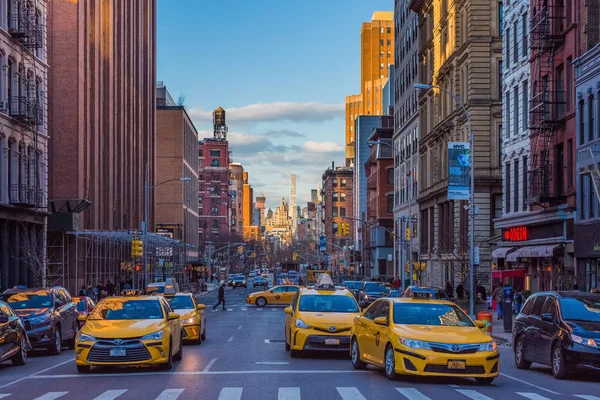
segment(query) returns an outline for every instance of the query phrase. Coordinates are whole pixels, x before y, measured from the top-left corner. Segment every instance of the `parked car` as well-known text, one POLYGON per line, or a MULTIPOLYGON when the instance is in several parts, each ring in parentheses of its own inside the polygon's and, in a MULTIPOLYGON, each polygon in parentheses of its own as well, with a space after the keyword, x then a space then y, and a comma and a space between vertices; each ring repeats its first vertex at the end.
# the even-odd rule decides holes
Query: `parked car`
POLYGON ((13 365, 25 365, 27 361, 27 352, 32 348, 23 323, 19 317, 9 305, 0 301, 0 338, 2 338, 0 342, 0 363, 10 359, 13 365))
POLYGON ((73 348, 75 339, 79 329, 77 309, 70 294, 65 288, 59 287, 50 288, 7 289, 2 295, 2 300, 8 304, 22 320, 31 344, 35 349, 42 348, 47 349, 50 354, 55 355, 60 354, 63 343, 67 343, 69 347, 73 348))
POLYGON ((235 276, 232 280, 232 288, 241 287, 247 288, 247 282, 245 277, 243 276, 235 276))
POLYGON ((422 297, 427 297, 432 299, 441 300, 445 300, 450 301, 446 291, 442 287, 426 286, 418 286, 415 285, 407 287, 401 297, 411 297, 415 298, 422 297))
POLYGON ((517 368, 522 369, 528 369, 533 362, 545 365, 551 366, 554 377, 558 379, 568 378, 575 367, 590 367, 600 370, 600 294, 585 293, 577 291, 568 292, 543 292, 532 295, 525 303, 520 313, 514 321, 513 334, 514 357, 517 368))
MULTIPOLYGON (((90 297, 84 296, 73 297, 73 300, 76 306, 79 316, 87 317, 91 313, 95 306, 95 302, 90 297)), ((84 325, 83 321, 79 320, 79 329, 84 325)))

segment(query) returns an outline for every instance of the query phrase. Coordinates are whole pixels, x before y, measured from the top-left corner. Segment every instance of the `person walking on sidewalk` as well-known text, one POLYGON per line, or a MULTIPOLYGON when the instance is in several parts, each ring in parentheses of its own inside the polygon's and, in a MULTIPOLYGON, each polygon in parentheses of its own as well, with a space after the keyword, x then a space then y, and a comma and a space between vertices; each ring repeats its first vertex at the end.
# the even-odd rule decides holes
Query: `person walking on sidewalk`
POLYGON ((213 306, 213 310, 216 310, 216 306, 217 308, 221 303, 223 306, 223 310, 226 310, 225 301, 224 297, 225 283, 224 283, 219 287, 218 292, 218 302, 213 306))
POLYGON ((496 302, 497 308, 497 318, 498 320, 503 319, 503 285, 499 285, 495 290, 493 294, 493 297, 496 302))

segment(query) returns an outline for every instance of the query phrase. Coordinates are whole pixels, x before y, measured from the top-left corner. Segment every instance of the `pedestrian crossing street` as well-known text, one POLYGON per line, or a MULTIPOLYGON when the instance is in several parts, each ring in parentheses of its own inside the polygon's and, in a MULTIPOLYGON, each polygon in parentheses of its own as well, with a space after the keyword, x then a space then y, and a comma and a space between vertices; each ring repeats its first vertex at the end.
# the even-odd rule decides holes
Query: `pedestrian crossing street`
MULTIPOLYGON (((396 393, 390 388, 392 392, 388 398, 397 398, 411 400, 428 400, 444 398, 455 399, 488 400, 511 398, 511 399, 548 400, 569 398, 587 400, 600 400, 597 395, 576 394, 569 396, 561 395, 549 398, 547 394, 521 391, 496 393, 495 398, 483 393, 485 388, 472 389, 460 388, 452 384, 449 388, 444 386, 429 387, 428 392, 435 392, 435 397, 431 393, 427 395, 415 388, 401 387, 394 388, 396 393)), ((216 398, 218 400, 239 400, 256 398, 256 393, 246 393, 243 387, 222 387, 216 398)), ((372 397, 355 387, 336 387, 337 399, 342 400, 367 400, 382 397, 378 396, 372 397)), ((277 393, 277 400, 299 400, 303 399, 301 387, 279 387, 277 393)), ((186 396, 186 389, 180 388, 164 389, 154 400, 181 400, 191 398, 186 396)), ((82 393, 71 394, 67 391, 46 392, 33 400, 49 400, 75 398, 82 399, 82 393)), ((128 389, 107 390, 93 398, 93 400, 114 400, 126 395, 131 396, 128 389)), ((0 393, 0 398, 9 400, 18 394, 6 393, 0 393)), ((314 393, 303 398, 309 399, 314 397, 314 393)), ((143 395, 145 399, 150 400, 151 396, 143 395)), ((140 394, 138 389, 135 398, 140 394)), ((266 395, 263 390, 262 395, 266 395)))

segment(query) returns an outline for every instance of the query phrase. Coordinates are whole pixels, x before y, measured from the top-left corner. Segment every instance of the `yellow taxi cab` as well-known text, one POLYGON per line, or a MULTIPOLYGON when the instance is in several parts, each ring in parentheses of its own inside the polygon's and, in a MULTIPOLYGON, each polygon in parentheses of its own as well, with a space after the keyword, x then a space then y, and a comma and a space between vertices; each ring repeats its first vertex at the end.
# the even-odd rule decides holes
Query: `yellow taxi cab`
POLYGON ((206 340, 206 321, 205 312, 206 306, 203 304, 197 304, 191 293, 178 292, 173 294, 165 293, 164 296, 176 313, 180 315, 180 321, 183 328, 183 341, 199 344, 204 340, 206 340))
POLYGON ((296 294, 300 287, 299 285, 279 285, 268 290, 249 294, 246 298, 246 304, 254 304, 259 307, 263 307, 267 305, 289 305, 296 294))
POLYGON ((315 289, 301 288, 294 298, 290 306, 285 309, 286 316, 285 321, 285 348, 290 351, 291 357, 298 357, 304 351, 349 351, 350 335, 354 318, 360 314, 360 309, 353 294, 347 289, 338 289, 332 284, 318 284, 315 289))
POLYGON ((399 375, 438 376, 473 378, 480 384, 490 384, 499 373, 499 355, 495 341, 481 330, 484 324, 480 321, 475 322, 456 305, 448 301, 423 298, 384 298, 376 300, 353 323, 350 355, 354 369, 364 369, 367 363, 384 368, 386 376, 390 379, 394 379, 399 375))
POLYGON ((77 335, 75 343, 75 359, 78 372, 89 372, 92 366, 105 366, 158 365, 165 370, 170 370, 174 361, 182 360, 182 329, 179 316, 163 296, 142 296, 134 291, 129 291, 130 296, 109 297, 100 301, 88 317, 79 317, 86 322, 77 335))

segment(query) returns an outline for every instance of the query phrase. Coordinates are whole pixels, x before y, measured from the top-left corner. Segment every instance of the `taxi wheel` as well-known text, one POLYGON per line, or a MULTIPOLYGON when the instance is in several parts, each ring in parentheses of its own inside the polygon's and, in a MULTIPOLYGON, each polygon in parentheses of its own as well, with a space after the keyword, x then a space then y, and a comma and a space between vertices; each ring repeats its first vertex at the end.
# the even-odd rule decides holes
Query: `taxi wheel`
POLYGON ((354 369, 364 369, 366 368, 366 364, 360 360, 360 350, 358 344, 358 342, 356 338, 352 338, 351 352, 351 356, 352 364, 354 369))
POLYGON ((77 365, 76 368, 78 373, 89 373, 91 369, 91 366, 87 365, 77 365))
POLYGON ((26 349, 27 343, 25 338, 25 334, 24 333, 21 337, 19 344, 19 350, 11 359, 12 365, 19 366, 25 365, 27 360, 27 353, 26 349))
POLYGON ((475 378, 476 383, 482 385, 489 385, 493 382, 494 378, 475 378))
POLYGON ((385 371, 386 377, 390 380, 394 380, 398 378, 398 375, 395 370, 395 356, 393 347, 389 343, 386 348, 385 355, 385 371))
POLYGON ((259 307, 263 307, 267 304, 267 300, 263 297, 259 297, 256 301, 256 305, 259 307))
POLYGON ((177 353, 173 356, 173 360, 175 361, 179 361, 182 360, 183 352, 183 342, 180 338, 179 345, 179 349, 177 353))
POLYGON ((160 365, 161 369, 166 371, 171 370, 173 365, 172 348, 172 339, 169 345, 169 348, 167 356, 167 362, 166 362, 160 365))
POLYGON ((205 341, 206 339, 206 322, 203 327, 204 331, 203 329, 201 336, 201 340, 205 341))
POLYGON ((302 356, 302 351, 298 350, 291 349, 290 352, 290 356, 293 358, 298 358, 302 356))
MULTIPOLYGON (((285 339, 285 349, 286 351, 290 351, 290 344, 288 343, 287 336, 285 339)), ((290 340, 291 338, 291 331, 290 333, 290 340)))

